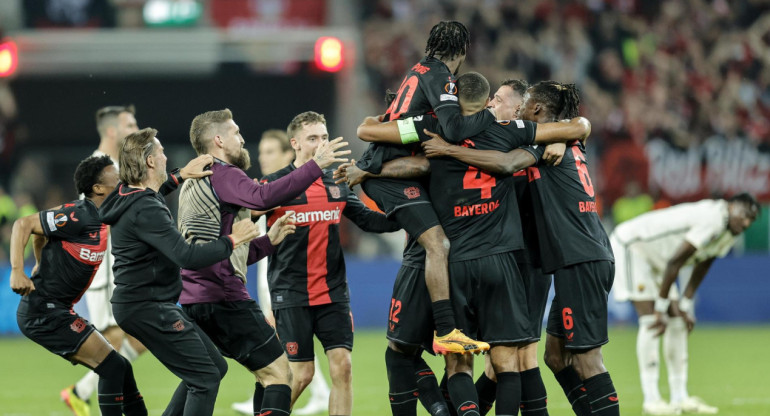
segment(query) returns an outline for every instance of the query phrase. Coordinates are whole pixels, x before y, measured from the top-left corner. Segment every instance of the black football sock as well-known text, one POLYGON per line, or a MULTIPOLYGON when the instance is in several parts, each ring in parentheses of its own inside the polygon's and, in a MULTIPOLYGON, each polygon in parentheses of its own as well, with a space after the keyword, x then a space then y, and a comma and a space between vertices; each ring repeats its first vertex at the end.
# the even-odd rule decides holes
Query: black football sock
POLYGON ((554 375, 562 388, 566 397, 571 405, 574 412, 577 416, 589 416, 592 414, 586 393, 586 389, 583 385, 583 383, 573 366, 568 366, 554 375))
POLYGON ((131 363, 126 358, 126 370, 124 373, 124 379, 123 388, 124 398, 122 410, 125 415, 130 416, 147 416, 148 412, 142 396, 137 386, 134 375, 131 363))
POLYGON ((253 397, 253 404, 254 414, 257 415, 261 413, 262 405, 264 398, 265 389, 260 382, 255 382, 255 389, 253 397))
POLYGON ((429 413, 433 416, 448 416, 448 408, 438 385, 438 382, 434 373, 430 367, 419 354, 414 360, 415 376, 419 394, 419 398, 422 404, 429 413))
POLYGON ((547 405, 547 393, 541 375, 539 367, 534 368, 521 372, 521 405, 520 407, 522 416, 548 416, 547 405))
POLYGON ((283 384, 274 384, 264 388, 263 400, 261 404, 261 411, 256 415, 269 415, 276 416, 289 415, 291 410, 291 390, 290 386, 283 384))
POLYGON ((518 414, 521 398, 521 377, 519 372, 502 372, 496 374, 497 378, 497 392, 496 415, 508 415, 512 416, 518 414))
POLYGON ((583 381, 592 411, 591 416, 620 416, 619 403, 617 394, 609 373, 605 372, 589 378, 583 381))
POLYGON ((457 373, 448 378, 447 386, 453 403, 458 416, 480 416, 479 410, 478 399, 472 377, 465 373, 457 373))
POLYGON ((483 416, 487 414, 491 409, 496 399, 497 387, 497 383, 489 378, 483 371, 475 383, 475 386, 479 400, 480 410, 480 415, 483 416))
POLYGON ((447 373, 445 367, 444 373, 440 382, 439 387, 442 394, 449 410, 449 416, 457 416, 457 412, 452 402, 451 398, 449 394, 448 385, 448 378, 447 373))
POLYGON ((386 348, 385 358, 389 387, 389 400, 392 414, 395 416, 412 416, 416 415, 416 406, 419 394, 415 376, 414 357, 395 351, 390 348, 386 348))
POLYGON ((124 375, 128 361, 113 349, 107 356, 93 371, 99 375, 98 392, 98 402, 101 413, 105 416, 122 416, 124 375))
POLYGON ((436 330, 437 336, 443 336, 449 333, 456 328, 456 325, 450 300, 449 299, 432 302, 432 309, 436 330))

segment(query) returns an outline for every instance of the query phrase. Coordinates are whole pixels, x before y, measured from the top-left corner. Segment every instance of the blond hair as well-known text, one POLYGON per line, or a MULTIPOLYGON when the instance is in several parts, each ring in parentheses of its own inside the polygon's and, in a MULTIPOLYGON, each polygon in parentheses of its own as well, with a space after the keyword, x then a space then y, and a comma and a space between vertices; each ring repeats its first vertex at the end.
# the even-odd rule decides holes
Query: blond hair
POLYGON ((155 140, 158 130, 151 128, 145 128, 127 136, 122 140, 119 151, 119 174, 121 182, 130 185, 134 185, 142 183, 147 178, 148 170, 146 160, 155 150, 155 140))

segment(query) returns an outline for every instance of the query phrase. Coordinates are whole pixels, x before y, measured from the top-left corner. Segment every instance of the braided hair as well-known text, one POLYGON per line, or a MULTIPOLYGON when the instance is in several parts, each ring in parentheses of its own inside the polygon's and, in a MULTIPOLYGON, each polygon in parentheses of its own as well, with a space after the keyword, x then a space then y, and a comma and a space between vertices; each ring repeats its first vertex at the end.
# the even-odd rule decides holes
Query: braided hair
POLYGON ((544 105, 555 120, 571 119, 579 116, 579 109, 580 99, 578 95, 579 91, 574 84, 564 84, 554 81, 543 81, 536 84, 529 89, 531 99, 544 105))
POLYGON ((448 59, 452 59, 461 55, 465 55, 470 43, 470 37, 467 28, 461 23, 457 21, 441 21, 432 28, 426 45, 425 52, 429 58, 437 55, 441 58, 448 59))

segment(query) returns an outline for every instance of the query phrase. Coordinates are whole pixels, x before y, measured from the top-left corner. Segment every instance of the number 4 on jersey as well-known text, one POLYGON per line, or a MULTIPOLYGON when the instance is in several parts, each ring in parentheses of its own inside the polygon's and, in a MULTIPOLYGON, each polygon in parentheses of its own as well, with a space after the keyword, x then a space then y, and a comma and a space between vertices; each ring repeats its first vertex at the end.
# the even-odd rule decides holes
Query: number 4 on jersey
POLYGON ((463 178, 463 189, 481 189, 481 199, 488 199, 492 197, 492 188, 496 186, 496 178, 474 166, 469 166, 463 178))

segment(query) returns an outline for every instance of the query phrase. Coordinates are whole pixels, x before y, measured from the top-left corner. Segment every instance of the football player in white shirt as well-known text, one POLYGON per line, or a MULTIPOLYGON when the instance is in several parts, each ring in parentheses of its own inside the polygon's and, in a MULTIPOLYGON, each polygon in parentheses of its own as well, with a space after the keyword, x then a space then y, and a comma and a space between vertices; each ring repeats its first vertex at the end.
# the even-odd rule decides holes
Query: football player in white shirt
MULTIPOLYGON (((289 142, 289 138, 284 130, 273 129, 263 132, 259 143, 258 154, 261 176, 264 176, 279 170, 292 162, 294 158, 294 152, 289 142)), ((293 415, 309 415, 319 413, 328 409, 330 390, 319 365, 319 360, 316 356, 314 377, 308 387, 310 391, 310 399, 304 407, 293 411, 293 415)), ((268 266, 268 259, 264 258, 257 263, 257 281, 259 306, 271 326, 275 326, 275 320, 272 312, 270 294, 267 278, 268 266)), ((231 404, 232 409, 246 415, 253 415, 253 398, 245 401, 231 404)), ((266 233, 266 216, 262 215, 257 222, 260 229, 260 234, 266 233)))
POLYGON ((745 192, 724 200, 704 200, 693 203, 686 203, 647 213, 617 225, 610 238, 615 258, 614 296, 617 301, 631 300, 639 317, 639 328, 637 338, 637 352, 643 395, 643 414, 656 415, 688 413, 717 414, 718 408, 705 404, 700 398, 689 396, 686 388, 688 363, 687 336, 695 324, 693 301, 695 292, 715 259, 724 257, 734 245, 737 237, 757 218, 760 207, 755 198, 745 192), (671 397, 670 404, 662 400, 658 387, 659 373, 659 337, 662 333, 671 397), (680 296, 674 285, 682 267, 692 265, 692 274, 680 296))
MULTIPOLYGON (((113 315, 110 300, 115 285, 112 267, 114 260, 111 250, 111 242, 108 238, 107 250, 103 261, 84 296, 88 307, 90 321, 104 336, 117 351, 131 362, 147 349, 139 341, 123 332, 118 326, 113 315)), ((111 106, 100 108, 96 113, 96 125, 100 138, 99 148, 91 156, 109 155, 117 169, 119 165, 118 158, 119 143, 127 135, 138 131, 134 106, 111 106)), ((87 402, 98 386, 99 376, 91 370, 75 384, 62 390, 59 396, 76 416, 88 416, 90 412, 87 402)))

